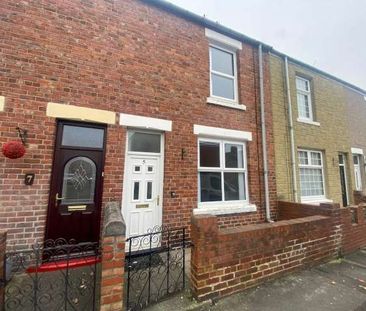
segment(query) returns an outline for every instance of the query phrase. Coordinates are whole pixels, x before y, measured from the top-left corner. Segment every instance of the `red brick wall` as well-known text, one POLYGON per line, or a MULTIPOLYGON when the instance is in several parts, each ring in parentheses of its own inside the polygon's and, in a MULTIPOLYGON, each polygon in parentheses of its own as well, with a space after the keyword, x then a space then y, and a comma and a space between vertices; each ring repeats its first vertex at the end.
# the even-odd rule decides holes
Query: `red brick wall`
POLYGON ((312 205, 280 201, 278 204, 278 209, 279 219, 292 219, 315 215, 323 215, 331 217, 335 230, 340 234, 341 239, 340 252, 344 254, 350 253, 366 246, 366 226, 365 215, 366 205, 362 204, 358 206, 347 207, 345 208, 340 208, 339 204, 328 204, 312 205), (355 222, 352 221, 353 217, 352 213, 354 216, 355 222))
POLYGON ((281 221, 274 223, 251 225, 228 229, 219 229, 217 217, 203 215, 194 217, 192 221, 192 240, 193 246, 192 250, 191 267, 193 294, 198 300, 216 299, 245 289, 286 272, 290 272, 305 266, 313 265, 337 255, 339 236, 330 217, 322 216, 311 216, 303 218, 281 221))
POLYGON ((345 254, 350 253, 359 249, 366 246, 366 224, 365 215, 366 205, 360 205, 360 206, 348 208, 341 209, 341 219, 343 227, 342 241, 342 252, 345 254), (355 223, 352 222, 352 215, 351 217, 352 209, 355 214, 355 223))
MULTIPOLYGON (((16 126, 27 129, 29 134, 27 153, 22 159, 10 160, 0 156, 0 227, 8 230, 8 239, 22 248, 43 237, 46 217, 56 121, 46 116, 46 106, 48 101, 173 120, 173 131, 166 134, 163 224, 174 226, 189 225, 192 210, 197 204, 197 138, 193 133, 193 124, 221 127, 253 132, 253 141, 248 143, 248 169, 250 202, 258 205, 258 212, 238 217, 240 223, 255 223, 264 221, 263 191, 261 151, 257 48, 244 43, 239 55, 240 101, 247 106, 246 112, 207 104, 206 99, 209 94, 209 76, 208 43, 202 27, 138 1, 126 0, 122 1, 40 0, 18 2, 3 0, 0 4, 0 94, 6 97, 5 112, 0 113, 0 145, 17 137, 16 126), (33 186, 24 186, 23 181, 25 172, 33 172, 37 174, 33 186), (188 151, 183 161, 180 156, 182 147, 188 151), (178 198, 170 198, 169 191, 176 191, 178 198)), ((126 129, 116 125, 108 127, 103 203, 121 200, 122 194, 126 129)), ((269 155, 271 206, 275 215, 275 192, 272 122, 270 102, 268 57, 265 53, 265 69, 266 103, 269 155)))

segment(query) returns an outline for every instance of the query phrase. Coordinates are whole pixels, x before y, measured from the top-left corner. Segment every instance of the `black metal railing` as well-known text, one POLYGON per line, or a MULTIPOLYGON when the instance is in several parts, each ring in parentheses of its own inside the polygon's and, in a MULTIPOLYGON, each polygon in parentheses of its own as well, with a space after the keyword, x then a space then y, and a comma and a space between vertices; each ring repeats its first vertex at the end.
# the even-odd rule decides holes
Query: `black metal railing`
POLYGON ((131 237, 126 240, 128 251, 126 255, 127 287, 126 290, 126 300, 127 310, 131 311, 140 310, 153 303, 157 302, 170 295, 184 289, 185 283, 185 258, 186 238, 186 228, 173 229, 161 228, 155 228, 147 234, 131 237))
POLYGON ((100 274, 99 264, 100 260, 100 251, 97 243, 79 243, 77 244, 73 241, 67 241, 63 239, 53 240, 49 240, 42 244, 37 244, 28 250, 6 252, 5 263, 5 311, 9 311, 20 310, 24 311, 55 310, 71 310, 75 311, 88 310, 99 310, 99 299, 98 290, 100 285, 98 281, 100 274))

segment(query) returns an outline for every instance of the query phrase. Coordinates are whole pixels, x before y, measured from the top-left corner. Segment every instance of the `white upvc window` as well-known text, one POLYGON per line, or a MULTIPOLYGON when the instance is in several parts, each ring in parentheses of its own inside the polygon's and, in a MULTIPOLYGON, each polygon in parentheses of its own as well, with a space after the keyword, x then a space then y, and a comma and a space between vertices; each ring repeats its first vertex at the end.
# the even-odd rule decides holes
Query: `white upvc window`
POLYGON ((324 200, 326 199, 325 192, 324 174, 323 163, 323 157, 322 152, 318 151, 308 150, 298 150, 298 158, 300 174, 301 201, 312 201, 314 202, 324 200))
POLYGON ((237 69, 237 62, 236 51, 231 50, 214 44, 210 44, 209 50, 210 58, 210 96, 216 98, 233 103, 238 103, 238 92, 237 69))
POLYGON ((355 183, 355 187, 357 191, 362 191, 362 184, 360 159, 360 155, 356 154, 353 154, 354 171, 355 183))
POLYGON ((246 144, 244 143, 223 140, 213 139, 199 138, 198 163, 198 195, 199 207, 205 206, 206 207, 210 206, 215 207, 219 202, 221 206, 229 206, 233 204, 245 206, 248 202, 247 170, 246 149, 246 144))
POLYGON ((296 76, 296 81, 297 97, 298 113, 299 121, 314 121, 313 116, 313 111, 311 93, 311 85, 310 80, 300 77, 296 76))

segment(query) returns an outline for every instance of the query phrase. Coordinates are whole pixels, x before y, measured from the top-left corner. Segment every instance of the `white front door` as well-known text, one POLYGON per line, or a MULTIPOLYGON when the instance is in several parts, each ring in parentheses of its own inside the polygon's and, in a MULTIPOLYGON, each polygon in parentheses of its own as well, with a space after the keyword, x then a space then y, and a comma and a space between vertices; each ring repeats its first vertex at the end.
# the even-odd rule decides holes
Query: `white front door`
POLYGON ((162 154, 163 142, 163 136, 159 133, 153 133, 134 131, 129 131, 128 136, 128 149, 126 154, 125 171, 122 212, 126 223, 126 236, 127 238, 148 233, 149 229, 151 229, 162 226, 162 176, 163 172, 162 168, 163 164, 162 154))

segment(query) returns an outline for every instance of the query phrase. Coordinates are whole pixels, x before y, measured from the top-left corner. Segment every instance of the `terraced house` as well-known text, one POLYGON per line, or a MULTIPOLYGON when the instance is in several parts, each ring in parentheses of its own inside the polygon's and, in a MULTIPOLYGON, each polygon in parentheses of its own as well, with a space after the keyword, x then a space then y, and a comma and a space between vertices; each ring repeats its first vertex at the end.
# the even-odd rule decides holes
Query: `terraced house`
POLYGON ((48 310, 122 310, 124 303, 128 310, 139 310, 147 305, 184 288, 187 274, 195 297, 199 300, 220 298, 252 286, 283 273, 332 258, 341 252, 349 252, 366 244, 366 224, 362 207, 342 208, 333 202, 346 206, 353 203, 353 189, 357 203, 365 200, 362 191, 366 186, 364 153, 366 149, 363 120, 366 113, 363 90, 279 53, 266 44, 161 0, 35 0, 18 2, 3 0, 0 4, 0 158, 0 310, 38 310, 40 306, 48 310), (191 244, 191 266, 186 254, 191 244))
POLYGON ((355 86, 280 53, 274 52, 270 56, 272 98, 274 126, 276 165, 277 192, 279 199, 307 203, 335 202, 345 206, 354 203, 354 191, 363 191, 365 174, 363 151, 364 144, 363 123, 360 118, 364 115, 366 104, 364 97, 365 91, 355 86))

